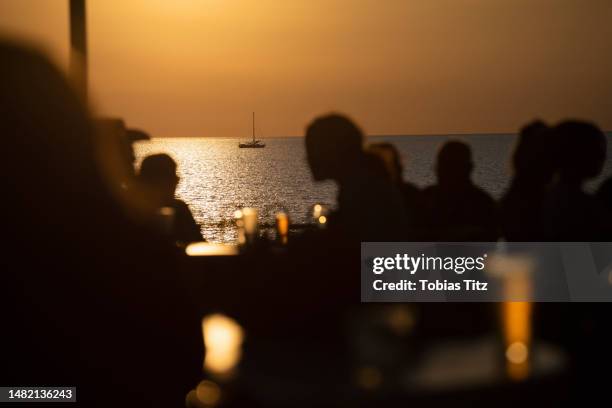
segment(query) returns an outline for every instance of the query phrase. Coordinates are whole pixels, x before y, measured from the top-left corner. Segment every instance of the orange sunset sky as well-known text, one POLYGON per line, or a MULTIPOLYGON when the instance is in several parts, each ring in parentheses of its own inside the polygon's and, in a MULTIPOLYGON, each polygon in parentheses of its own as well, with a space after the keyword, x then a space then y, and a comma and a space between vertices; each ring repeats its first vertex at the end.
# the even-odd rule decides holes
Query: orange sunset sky
MULTIPOLYGON (((478 132, 512 132, 527 121, 537 117, 553 121, 569 116, 591 119, 607 129, 612 129, 612 0, 144 0, 89 0, 87 5, 90 60, 90 93, 95 113, 124 117, 130 126, 145 128, 154 136, 209 136, 242 137, 250 135, 251 111, 256 111, 263 136, 302 135, 305 124, 315 115, 333 109, 351 114, 370 134, 410 134, 478 132)), ((68 0, 0 0, 0 33, 29 40, 45 48, 64 69, 68 63, 68 0)))

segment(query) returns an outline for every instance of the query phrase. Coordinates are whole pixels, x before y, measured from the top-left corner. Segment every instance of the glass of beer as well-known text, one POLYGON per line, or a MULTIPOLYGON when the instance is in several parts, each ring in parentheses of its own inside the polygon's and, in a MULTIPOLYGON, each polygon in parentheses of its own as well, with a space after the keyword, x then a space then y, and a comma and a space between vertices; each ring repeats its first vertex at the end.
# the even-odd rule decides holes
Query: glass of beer
POLYGON ((244 230, 247 242, 250 243, 254 242, 257 237, 258 231, 258 209, 254 208, 247 207, 242 209, 242 218, 244 226, 244 230))
POLYGON ((276 220, 277 238, 283 245, 287 244, 288 240, 289 227, 290 223, 288 214, 284 211, 276 212, 276 220))
POLYGON ((246 242, 246 237, 244 225, 243 214, 242 210, 239 209, 234 212, 234 218, 237 230, 237 240, 239 245, 244 245, 246 242))

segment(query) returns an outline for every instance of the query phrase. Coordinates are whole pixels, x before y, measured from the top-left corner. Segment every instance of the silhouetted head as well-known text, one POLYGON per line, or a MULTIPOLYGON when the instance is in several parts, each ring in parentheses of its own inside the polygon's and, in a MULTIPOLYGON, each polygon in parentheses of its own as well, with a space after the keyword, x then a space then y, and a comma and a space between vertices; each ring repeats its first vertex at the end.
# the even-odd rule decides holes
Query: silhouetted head
POLYGON ((381 142, 379 143, 374 143, 368 146, 368 152, 378 156, 383 162, 389 178, 392 183, 399 183, 402 179, 402 174, 403 170, 399 153, 393 144, 385 142, 381 142))
POLYGON ((169 200, 173 199, 179 179, 177 172, 177 164, 168 154, 156 154, 145 157, 140 165, 139 179, 143 186, 149 193, 154 194, 159 200, 169 200))
POLYGON ((387 168, 387 166, 383 158, 379 155, 369 151, 365 151, 362 157, 361 166, 361 170, 365 171, 365 173, 368 177, 372 177, 377 180, 383 180, 387 182, 391 182, 391 176, 387 168))
POLYGON ((580 121, 573 120, 562 122, 554 128, 554 133, 555 141, 558 145, 558 161, 557 166, 561 180, 568 182, 582 182, 595 177, 602 171, 606 156, 606 138, 603 132, 595 125, 591 123, 580 121))
POLYGON ((469 181, 473 165, 470 147, 465 143, 458 141, 447 141, 441 148, 438 153, 436 167, 436 172, 439 184, 444 185, 449 185, 462 184, 469 181))
POLYGON ((555 171, 555 160, 554 160, 556 149, 553 141, 551 129, 548 125, 541 121, 535 121, 530 123, 521 129, 513 156, 513 164, 515 175, 534 183, 543 184, 550 182, 555 171))
POLYGON ((307 159, 314 178, 319 181, 329 179, 339 180, 343 178, 359 165, 363 152, 363 135, 361 130, 347 117, 337 114, 331 114, 315 119, 306 129, 306 143, 307 159))

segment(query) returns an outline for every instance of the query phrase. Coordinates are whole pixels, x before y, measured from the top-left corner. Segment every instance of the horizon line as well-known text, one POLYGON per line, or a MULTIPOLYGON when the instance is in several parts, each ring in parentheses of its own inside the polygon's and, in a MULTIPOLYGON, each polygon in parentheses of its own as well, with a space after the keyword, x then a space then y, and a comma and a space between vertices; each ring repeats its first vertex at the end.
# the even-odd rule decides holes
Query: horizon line
MULTIPOLYGON (((417 137, 429 136, 433 137, 440 136, 455 136, 459 137, 464 136, 513 136, 518 135, 519 131, 515 132, 465 132, 443 133, 426 133, 404 134, 395 133, 389 134, 368 134, 364 135, 366 138, 371 137, 417 137)), ((226 136, 153 136, 152 134, 151 138, 191 138, 236 139, 241 139, 244 137, 226 136)), ((286 135, 282 136, 277 135, 273 136, 260 137, 262 139, 296 138, 304 138, 304 135, 286 135)), ((602 132, 608 135, 612 135, 612 130, 603 130, 602 132)))

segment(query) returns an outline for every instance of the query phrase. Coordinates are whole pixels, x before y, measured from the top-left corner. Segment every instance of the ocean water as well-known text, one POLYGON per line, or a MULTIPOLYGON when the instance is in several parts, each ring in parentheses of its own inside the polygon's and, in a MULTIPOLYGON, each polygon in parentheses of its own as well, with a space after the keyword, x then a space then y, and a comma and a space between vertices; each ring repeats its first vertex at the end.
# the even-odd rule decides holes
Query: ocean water
MULTIPOLYGON (((147 155, 157 153, 168 153, 177 161, 181 178, 176 195, 187 202, 202 229, 203 236, 210 242, 233 242, 236 238, 233 217, 234 210, 244 207, 255 207, 259 209, 259 222, 265 226, 273 226, 275 213, 281 210, 288 212, 293 223, 311 223, 311 206, 316 203, 325 204, 333 208, 337 191, 332 182, 315 183, 312 179, 306 161, 303 138, 271 138, 265 140, 267 146, 263 149, 238 149, 238 139, 210 138, 156 138, 149 141, 143 141, 136 144, 137 164, 147 155)), ((451 136, 441 135, 437 136, 411 136, 369 137, 368 142, 388 141, 396 145, 401 154, 404 165, 404 178, 420 186, 425 186, 435 182, 433 167, 437 150, 446 140, 459 139, 471 145, 475 164, 473 180, 496 198, 500 197, 508 184, 511 175, 510 156, 516 139, 516 135, 471 135, 451 136)), ((612 138, 609 134, 608 159, 602 176, 588 186, 593 190, 603 177, 612 175, 612 138)))

